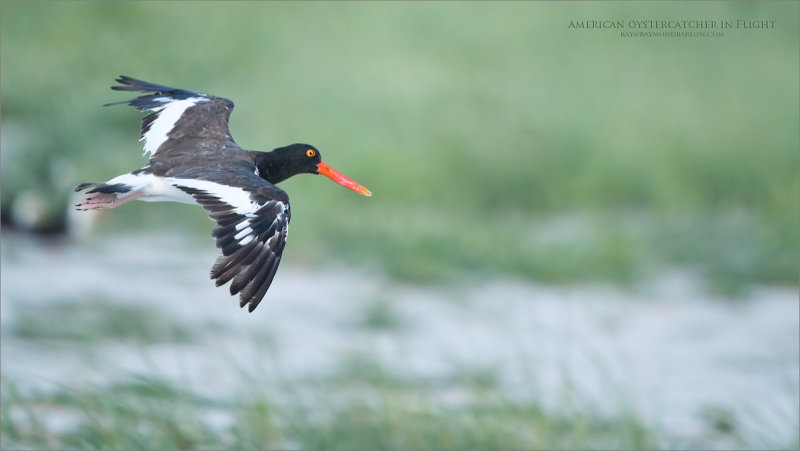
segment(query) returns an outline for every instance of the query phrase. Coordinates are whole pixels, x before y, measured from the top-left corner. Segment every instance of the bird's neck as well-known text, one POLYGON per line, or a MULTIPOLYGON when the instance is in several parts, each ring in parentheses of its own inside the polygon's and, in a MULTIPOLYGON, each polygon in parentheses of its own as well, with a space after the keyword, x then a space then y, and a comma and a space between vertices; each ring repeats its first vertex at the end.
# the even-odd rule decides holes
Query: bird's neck
POLYGON ((269 152, 256 152, 255 159, 255 163, 258 170, 258 175, 262 178, 273 184, 279 183, 291 177, 297 173, 294 171, 284 163, 283 165, 279 160, 275 151, 271 151, 269 152))

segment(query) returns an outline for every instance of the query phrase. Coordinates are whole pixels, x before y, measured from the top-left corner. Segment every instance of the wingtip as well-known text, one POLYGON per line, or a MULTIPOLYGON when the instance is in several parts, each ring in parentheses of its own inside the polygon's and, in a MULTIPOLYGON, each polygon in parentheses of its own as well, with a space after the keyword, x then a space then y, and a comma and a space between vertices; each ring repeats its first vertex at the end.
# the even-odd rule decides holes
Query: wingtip
MULTIPOLYGON (((142 83, 142 81, 133 78, 125 75, 121 75, 115 78, 115 83, 116 82, 122 85, 126 85, 130 86, 137 83, 142 83)), ((124 90, 127 88, 124 86, 113 85, 115 86, 111 86, 111 90, 124 90)))

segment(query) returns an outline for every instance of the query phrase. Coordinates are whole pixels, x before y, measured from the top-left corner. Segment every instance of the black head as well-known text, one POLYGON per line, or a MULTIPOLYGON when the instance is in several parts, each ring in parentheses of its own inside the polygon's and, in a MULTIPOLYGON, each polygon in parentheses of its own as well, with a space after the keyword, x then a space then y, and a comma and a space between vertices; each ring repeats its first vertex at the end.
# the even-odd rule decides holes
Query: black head
POLYGON ((371 196, 370 191, 332 168, 322 161, 319 151, 313 145, 297 143, 284 147, 278 148, 269 153, 272 158, 270 158, 272 164, 269 172, 273 175, 272 179, 264 177, 273 183, 275 183, 297 174, 304 173, 322 174, 341 185, 364 195, 371 196))
POLYGON ((296 143, 285 147, 277 148, 272 152, 280 162, 281 166, 291 170, 294 174, 307 173, 318 173, 318 166, 322 161, 318 150, 312 145, 300 143, 296 143))

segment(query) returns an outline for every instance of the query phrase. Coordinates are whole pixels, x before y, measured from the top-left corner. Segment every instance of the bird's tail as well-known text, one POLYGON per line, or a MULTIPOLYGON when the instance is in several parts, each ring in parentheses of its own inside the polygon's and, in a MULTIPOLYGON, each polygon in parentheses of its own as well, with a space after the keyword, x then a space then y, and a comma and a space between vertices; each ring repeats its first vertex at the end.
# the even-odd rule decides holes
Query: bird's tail
POLYGON ((97 193, 106 194, 119 194, 131 191, 131 186, 121 183, 112 184, 93 182, 89 183, 83 183, 77 186, 74 191, 79 192, 89 188, 94 188, 87 192, 87 194, 97 193))
POLYGON ((91 183, 82 183, 75 188, 74 192, 79 192, 91 187, 95 187, 101 183, 96 183, 89 182, 91 183))

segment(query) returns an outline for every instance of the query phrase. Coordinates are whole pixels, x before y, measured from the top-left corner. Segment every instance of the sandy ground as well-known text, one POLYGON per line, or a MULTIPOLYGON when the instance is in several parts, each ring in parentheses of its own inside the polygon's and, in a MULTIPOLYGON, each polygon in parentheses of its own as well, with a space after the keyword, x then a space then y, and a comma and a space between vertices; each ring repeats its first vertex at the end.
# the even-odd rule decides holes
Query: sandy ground
MULTIPOLYGON (((207 275, 216 254, 212 244, 169 236, 141 237, 101 237, 90 243, 40 240, 22 235, 2 234, 2 377, 24 390, 40 390, 107 381, 131 372, 157 375, 217 396, 241 392, 242 373, 259 380, 330 375, 349 355, 376 362, 398 376, 422 380, 474 369, 491 375, 505 395, 516 398, 533 398, 556 410, 565 398, 611 413, 626 407, 677 443, 709 434, 707 417, 710 411, 727 412, 743 424, 742 434, 763 442, 786 443, 796 437, 798 420, 798 291, 790 288, 756 287, 743 299, 723 299, 707 295, 691 276, 677 271, 634 291, 601 285, 546 286, 512 279, 466 280, 459 284, 425 286, 400 284, 376 274, 341 268, 282 266, 264 302, 250 315, 223 289, 215 288, 207 275), (88 298, 145 306, 191 328, 203 330, 210 337, 199 344, 157 343, 144 346, 116 342, 89 356, 78 348, 52 348, 23 340, 6 332, 23 309, 47 315, 49 305, 88 298), (365 328, 359 322, 376 306, 389 314, 391 327, 365 328)), ((457 405, 463 393, 442 393, 457 405)))

